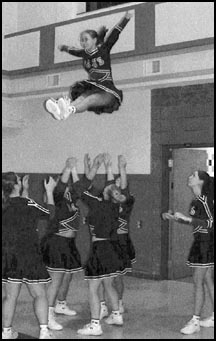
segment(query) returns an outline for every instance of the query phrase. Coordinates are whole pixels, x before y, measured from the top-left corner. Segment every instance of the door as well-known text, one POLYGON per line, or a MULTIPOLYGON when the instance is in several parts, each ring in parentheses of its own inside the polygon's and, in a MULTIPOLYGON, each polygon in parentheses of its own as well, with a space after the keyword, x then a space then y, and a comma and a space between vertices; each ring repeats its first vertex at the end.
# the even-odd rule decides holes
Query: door
MULTIPOLYGON (((190 189, 187 185, 187 177, 196 170, 201 170, 208 171, 208 154, 207 150, 181 148, 183 149, 172 149, 172 169, 170 173, 169 186, 170 186, 169 209, 175 212, 181 212, 184 214, 188 215, 189 206, 192 199, 193 195, 190 189)), ((193 241, 192 226, 180 224, 174 221, 169 221, 169 258, 168 265, 169 279, 174 279, 183 278, 191 275, 191 269, 185 263, 187 259, 190 248, 193 241)))

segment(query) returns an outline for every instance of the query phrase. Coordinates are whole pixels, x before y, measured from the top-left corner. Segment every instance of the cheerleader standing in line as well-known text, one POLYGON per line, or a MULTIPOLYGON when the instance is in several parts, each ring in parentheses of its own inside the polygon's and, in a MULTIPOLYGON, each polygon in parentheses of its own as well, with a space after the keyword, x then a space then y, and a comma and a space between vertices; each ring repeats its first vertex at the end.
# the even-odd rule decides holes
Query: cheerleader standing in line
MULTIPOLYGON (((56 321, 54 313, 72 316, 76 315, 75 311, 68 308, 66 300, 73 273, 83 270, 81 263, 81 258, 75 242, 76 235, 80 224, 80 213, 77 204, 78 197, 72 189, 69 189, 68 184, 70 176, 76 164, 76 158, 71 158, 67 159, 65 167, 54 191, 54 199, 56 207, 56 232, 50 236, 45 237, 42 241, 41 245, 43 254, 44 262, 51 277, 52 281, 48 289, 49 313, 48 325, 51 330, 62 330, 63 326, 56 321), (56 300, 57 302, 55 307, 56 300)), ((94 168, 98 167, 98 157, 96 157, 94 161, 94 168)))
MULTIPOLYGON (((75 182, 74 186, 81 197, 81 199, 89 208, 87 219, 91 231, 92 239, 92 248, 85 269, 85 278, 89 283, 89 296, 91 315, 91 322, 78 330, 78 334, 85 335, 100 336, 103 332, 100 323, 100 299, 98 293, 98 289, 102 282, 104 283, 105 289, 112 306, 112 313, 105 322, 111 325, 123 325, 123 318, 119 311, 118 296, 117 292, 113 286, 113 278, 124 272, 123 262, 115 250, 112 241, 117 239, 118 214, 119 210, 119 203, 125 201, 125 197, 121 193, 117 186, 113 185, 105 187, 103 194, 103 198, 93 195, 90 191, 86 190, 90 185, 91 183, 85 176, 82 180, 75 182)), ((87 178, 93 180, 94 176, 97 173, 91 171, 87 178)), ((105 164, 106 170, 108 166, 105 164)))
MULTIPOLYGON (((115 181, 112 173, 112 169, 110 169, 110 177, 109 179, 116 183, 117 186, 121 188, 121 193, 126 197, 126 201, 120 204, 119 209, 119 213, 117 234, 118 238, 116 242, 114 242, 117 251, 124 262, 124 269, 128 272, 132 272, 132 264, 136 262, 135 255, 135 250, 133 244, 129 235, 129 225, 130 217, 135 201, 134 197, 130 194, 128 186, 127 176, 126 169, 126 160, 123 155, 119 155, 118 161, 119 173, 120 175, 115 181)), ((119 310, 121 314, 125 312, 124 306, 122 301, 124 292, 124 287, 123 276, 119 276, 114 278, 114 285, 118 293, 119 301, 119 310)), ((108 315, 108 309, 105 300, 104 289, 101 285, 100 290, 101 304, 100 319, 102 319, 108 315)))
MULTIPOLYGON (((18 175, 12 172, 9 172, 2 176, 2 192, 3 190, 2 212, 2 281, 5 285, 6 295, 3 301, 3 311, 2 315, 3 323, 2 339, 16 339, 19 334, 12 329, 12 325, 18 297, 21 289, 22 283, 25 283, 34 301, 34 310, 40 325, 40 339, 52 339, 52 335, 48 329, 48 304, 46 292, 46 283, 50 282, 51 280, 44 264, 40 250, 37 229, 37 224, 39 219, 53 219, 54 211, 53 191, 56 185, 55 181, 50 177, 48 183, 44 182, 47 198, 47 203, 51 211, 39 205, 31 199, 23 197, 19 196, 22 188, 22 183, 18 175)), ((23 196, 28 192, 28 178, 24 177, 23 184, 23 196)))
POLYGON ((45 104, 47 111, 52 114, 55 119, 59 120, 68 118, 71 114, 80 113, 86 111, 93 111, 97 114, 106 113, 111 113, 119 108, 123 98, 122 91, 116 88, 113 82, 110 57, 110 53, 113 46, 119 38, 119 35, 132 16, 128 11, 119 23, 112 30, 104 41, 107 29, 103 26, 98 33, 93 30, 86 30, 81 33, 80 38, 80 42, 82 49, 71 47, 64 45, 59 46, 60 51, 66 52, 72 55, 83 58, 83 66, 89 75, 89 79, 74 84, 71 88, 70 98, 60 97, 57 101, 52 99, 48 99, 45 104))
POLYGON ((175 220, 184 224, 189 224, 193 226, 194 241, 190 250, 187 265, 194 269, 193 275, 194 283, 195 297, 194 314, 191 320, 187 323, 185 327, 181 329, 181 333, 186 334, 192 334, 200 331, 200 327, 214 327, 214 311, 212 316, 200 321, 200 316, 204 301, 205 292, 204 289, 204 283, 206 284, 210 297, 213 309, 214 309, 214 287, 212 270, 214 266, 214 238, 213 207, 214 203, 213 194, 213 185, 211 177, 205 171, 195 171, 188 179, 188 185, 191 189, 195 197, 190 206, 190 217, 186 216, 178 211, 173 216, 170 212, 161 214, 164 219, 175 220))

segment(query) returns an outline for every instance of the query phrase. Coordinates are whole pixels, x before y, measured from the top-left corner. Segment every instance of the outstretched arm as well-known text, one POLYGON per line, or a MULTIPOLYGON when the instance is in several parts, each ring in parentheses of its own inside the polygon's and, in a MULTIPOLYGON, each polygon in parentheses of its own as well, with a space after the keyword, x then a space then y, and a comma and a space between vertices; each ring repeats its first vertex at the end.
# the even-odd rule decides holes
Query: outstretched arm
POLYGON ((104 153, 104 163, 107 176, 107 182, 112 182, 114 181, 114 177, 112 169, 112 163, 110 154, 106 153, 104 153))
POLYGON ((59 45, 58 48, 61 52, 66 52, 74 56, 81 57, 85 56, 84 55, 84 49, 79 49, 74 47, 70 47, 67 45, 59 45))
POLYGON ((25 175, 22 180, 23 191, 22 192, 22 197, 26 198, 29 197, 29 175, 25 175))
POLYGON ((84 157, 84 173, 87 177, 89 173, 91 168, 91 160, 88 153, 86 153, 84 157))
POLYGON ((118 158, 118 163, 120 178, 120 185, 122 190, 126 189, 128 185, 127 180, 126 165, 127 165, 125 157, 123 155, 119 155, 118 158))
POLYGON ((100 154, 96 156, 93 162, 93 164, 88 173, 89 174, 86 174, 87 179, 91 180, 91 182, 94 178, 97 172, 103 161, 104 157, 104 155, 102 154, 100 154))
POLYGON ((79 181, 79 176, 77 170, 77 160, 74 156, 73 158, 70 158, 70 165, 69 163, 71 173, 72 175, 73 183, 75 183, 79 181))
POLYGON ((132 14, 128 12, 125 13, 125 14, 118 24, 116 25, 115 26, 108 35, 105 41, 106 46, 111 50, 111 49, 115 43, 116 43, 118 39, 120 34, 131 18, 132 16, 132 14))

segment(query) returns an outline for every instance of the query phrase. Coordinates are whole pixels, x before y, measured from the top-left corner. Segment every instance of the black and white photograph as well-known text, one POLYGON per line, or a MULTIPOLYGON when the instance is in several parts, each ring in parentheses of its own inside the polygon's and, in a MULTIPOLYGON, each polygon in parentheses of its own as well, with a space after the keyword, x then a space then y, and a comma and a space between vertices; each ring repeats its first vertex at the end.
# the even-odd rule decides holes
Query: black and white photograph
POLYGON ((214 339, 214 2, 2 2, 2 339, 214 339))

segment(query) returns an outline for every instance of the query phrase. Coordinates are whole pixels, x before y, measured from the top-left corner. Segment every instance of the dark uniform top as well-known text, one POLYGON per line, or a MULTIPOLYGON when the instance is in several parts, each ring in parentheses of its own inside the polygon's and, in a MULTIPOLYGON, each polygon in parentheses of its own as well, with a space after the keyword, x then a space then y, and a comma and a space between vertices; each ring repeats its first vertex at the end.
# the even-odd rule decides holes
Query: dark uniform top
POLYGON ((205 241, 210 239, 213 238, 213 231, 214 227, 213 223, 213 213, 214 215, 213 201, 208 201, 206 196, 198 196, 196 199, 191 202, 190 209, 189 213, 192 218, 192 222, 191 223, 194 229, 193 230, 195 240, 205 241))
POLYGON ((117 238, 118 219, 119 213, 119 205, 103 199, 101 196, 96 196, 91 193, 90 189, 91 182, 84 176, 82 179, 74 184, 77 192, 80 196, 82 201, 87 205, 89 209, 87 218, 87 222, 89 225, 92 236, 94 236, 97 238, 104 238, 112 240, 116 240, 117 238))
POLYGON ((131 213, 135 202, 135 200, 134 196, 131 195, 128 187, 125 189, 121 190, 121 193, 126 196, 126 202, 121 204, 120 203, 119 214, 119 219, 118 217, 119 226, 117 232, 118 233, 129 233, 129 225, 131 213))
POLYGON ((3 210, 2 221, 2 246, 6 248, 8 253, 9 248, 18 255, 20 253, 30 253, 34 247, 38 248, 38 238, 37 225, 39 219, 51 219, 54 217, 55 209, 54 205, 47 205, 48 209, 38 204, 33 200, 29 198, 15 197, 10 198, 8 206, 3 210))
POLYGON ((62 233, 66 232, 70 230, 74 231, 78 231, 79 227, 79 224, 80 216, 78 208, 76 204, 78 197, 74 192, 73 190, 69 191, 68 191, 65 196, 65 191, 68 183, 64 183, 60 180, 59 180, 54 192, 54 200, 56 208, 56 219, 55 223, 57 228, 56 227, 56 232, 61 233, 62 233))
POLYGON ((113 81, 111 67, 110 52, 113 46, 119 38, 119 35, 130 19, 123 18, 121 22, 115 26, 111 32, 103 43, 98 45, 94 50, 90 52, 85 49, 79 49, 72 47, 67 47, 63 49, 70 54, 79 57, 83 58, 83 67, 87 72, 89 76, 89 80, 83 81, 92 85, 113 95, 118 99, 120 104, 122 100, 122 91, 115 88, 113 81))

